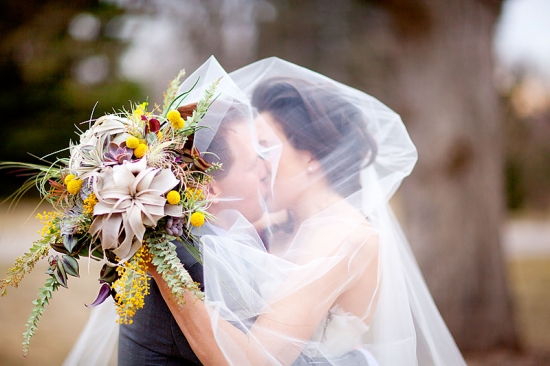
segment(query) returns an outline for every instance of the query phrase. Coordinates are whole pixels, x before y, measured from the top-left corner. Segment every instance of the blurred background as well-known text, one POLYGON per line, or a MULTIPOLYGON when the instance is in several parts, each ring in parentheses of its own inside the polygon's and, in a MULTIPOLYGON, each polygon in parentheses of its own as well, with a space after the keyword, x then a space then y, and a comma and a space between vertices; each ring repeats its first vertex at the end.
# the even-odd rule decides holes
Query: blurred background
MULTIPOLYGON (((550 133, 550 3, 546 0, 309 0, 56 0, 1 0, 0 25, 0 161, 38 162, 38 158, 67 147, 81 123, 129 105, 129 100, 161 103, 163 90, 182 67, 191 72, 213 54, 229 72, 263 57, 277 56, 312 69, 377 97, 401 115, 419 151, 419 162, 398 193, 393 203, 433 296, 459 347, 470 365, 550 365, 550 133)), ((45 262, 0 301, 0 365, 60 365, 85 323, 89 312, 82 304, 92 302, 96 292, 97 267, 81 270, 82 278, 70 280, 71 292, 60 289, 46 311, 27 358, 21 356, 21 335, 38 289, 44 283, 45 262)), ((48 209, 38 206, 37 193, 30 193, 13 212, 6 203, 0 206, 0 269, 3 275, 16 257, 27 250, 41 226, 33 212, 48 209)), ((5 198, 25 180, 13 172, 1 172, 0 196, 5 198)), ((68 155, 64 150, 47 158, 68 155)))

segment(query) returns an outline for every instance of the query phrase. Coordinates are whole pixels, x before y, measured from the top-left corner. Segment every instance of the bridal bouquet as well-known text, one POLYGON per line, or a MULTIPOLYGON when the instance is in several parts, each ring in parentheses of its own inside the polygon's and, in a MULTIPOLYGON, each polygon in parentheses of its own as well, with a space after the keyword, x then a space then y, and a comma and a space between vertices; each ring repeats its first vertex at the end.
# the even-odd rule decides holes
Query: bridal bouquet
POLYGON ((171 288, 176 301, 183 305, 183 292, 193 291, 199 299, 203 295, 183 267, 176 254, 177 241, 193 250, 191 229, 202 225, 206 219, 211 219, 206 212, 210 202, 206 185, 211 179, 210 171, 220 168, 220 164, 209 164, 194 146, 193 137, 215 96, 216 82, 207 89, 199 102, 176 108, 192 90, 176 95, 183 70, 165 92, 163 107, 157 106, 148 112, 148 103, 132 104, 132 110, 104 116, 89 122, 89 130, 79 131, 80 141, 69 145, 70 158, 56 160, 53 164, 44 165, 9 162, 0 163, 0 168, 28 169, 36 171, 12 197, 15 202, 34 185, 38 188, 43 199, 52 204, 54 210, 37 216, 44 225, 39 239, 35 241, 27 253, 17 258, 14 265, 0 283, 0 292, 3 297, 9 286, 17 287, 24 275, 30 272, 38 260, 48 257, 47 280, 39 292, 24 332, 23 351, 27 353, 34 333, 46 305, 59 287, 68 287, 68 276, 79 277, 79 259, 90 258, 104 263, 99 274, 100 289, 97 298, 90 306, 98 305, 110 296, 114 298, 120 323, 132 323, 131 317, 142 307, 149 288, 147 269, 150 263, 154 264, 171 288))

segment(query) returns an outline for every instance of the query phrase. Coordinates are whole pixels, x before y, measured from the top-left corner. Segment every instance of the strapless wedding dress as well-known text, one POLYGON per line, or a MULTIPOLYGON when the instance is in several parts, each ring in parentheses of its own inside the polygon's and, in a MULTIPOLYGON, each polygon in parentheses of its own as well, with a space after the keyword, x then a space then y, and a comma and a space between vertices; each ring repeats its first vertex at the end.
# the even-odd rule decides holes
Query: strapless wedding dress
POLYGON ((311 339, 302 352, 302 355, 312 359, 323 358, 336 361, 338 363, 349 357, 350 353, 354 353, 354 360, 358 361, 360 365, 376 366, 380 365, 369 351, 360 346, 365 342, 364 338, 370 328, 365 324, 363 320, 352 314, 344 311, 339 305, 332 307, 317 328, 311 339))

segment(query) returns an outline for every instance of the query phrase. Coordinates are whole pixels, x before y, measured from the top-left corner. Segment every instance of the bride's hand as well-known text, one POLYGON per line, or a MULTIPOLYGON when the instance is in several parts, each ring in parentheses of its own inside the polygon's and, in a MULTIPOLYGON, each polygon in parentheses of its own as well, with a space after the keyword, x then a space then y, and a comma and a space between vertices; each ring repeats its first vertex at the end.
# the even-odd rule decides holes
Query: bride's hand
POLYGON ((254 228, 259 232, 264 230, 270 228, 272 232, 276 232, 285 224, 290 220, 290 216, 287 210, 282 210, 276 212, 268 213, 264 213, 261 218, 253 223, 254 228))

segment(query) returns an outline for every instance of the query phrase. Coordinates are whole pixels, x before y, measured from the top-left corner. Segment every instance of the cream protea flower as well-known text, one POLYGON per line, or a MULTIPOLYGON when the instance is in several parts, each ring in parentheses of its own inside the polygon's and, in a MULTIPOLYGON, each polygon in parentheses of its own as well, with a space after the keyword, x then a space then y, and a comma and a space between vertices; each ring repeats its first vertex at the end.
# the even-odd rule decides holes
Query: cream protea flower
POLYGON ((161 218, 167 215, 175 217, 182 217, 182 206, 166 204, 164 195, 179 183, 170 169, 158 169, 147 167, 145 158, 135 163, 127 163, 106 168, 99 174, 95 193, 99 202, 94 207, 94 219, 89 231, 93 236, 99 236, 103 249, 110 249, 123 260, 130 258, 140 247, 147 227, 154 227, 161 218))
POLYGON ((84 179, 104 166, 104 154, 107 150, 109 143, 122 144, 130 135, 126 131, 133 126, 129 119, 120 117, 115 115, 106 115, 96 120, 93 126, 80 136, 80 144, 70 144, 70 153, 69 170, 72 172, 77 172, 80 177, 84 179))

